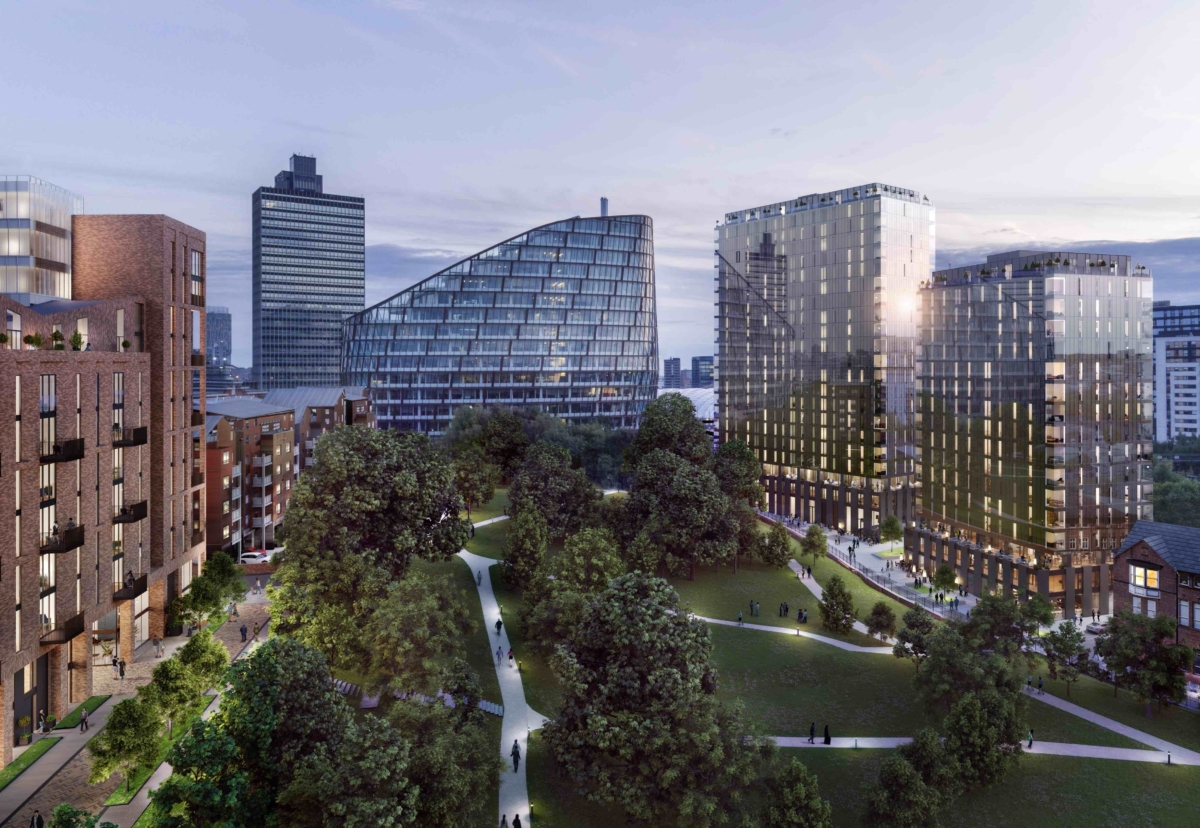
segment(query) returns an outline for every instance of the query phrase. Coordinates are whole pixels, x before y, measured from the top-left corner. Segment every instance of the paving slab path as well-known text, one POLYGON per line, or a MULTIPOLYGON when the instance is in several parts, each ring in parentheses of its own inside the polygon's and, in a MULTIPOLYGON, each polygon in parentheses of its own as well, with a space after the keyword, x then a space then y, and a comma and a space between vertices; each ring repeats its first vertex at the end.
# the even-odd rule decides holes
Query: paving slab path
MULTIPOLYGON (((798 580, 811 592, 818 601, 823 600, 823 589, 819 583, 813 578, 807 576, 807 570, 799 564, 796 560, 792 559, 788 563, 789 568, 798 575, 798 580)), ((869 635, 866 625, 861 622, 856 620, 853 627, 856 631, 869 635)), ((876 648, 860 648, 858 649, 871 650, 876 648)), ((891 654, 891 648, 886 648, 887 652, 891 654)))
POLYGON ((866 654, 893 655, 893 648, 888 646, 870 647, 857 645, 798 629, 787 627, 744 623, 695 615, 694 617, 711 624, 736 627, 801 637, 817 641, 846 651, 866 654))

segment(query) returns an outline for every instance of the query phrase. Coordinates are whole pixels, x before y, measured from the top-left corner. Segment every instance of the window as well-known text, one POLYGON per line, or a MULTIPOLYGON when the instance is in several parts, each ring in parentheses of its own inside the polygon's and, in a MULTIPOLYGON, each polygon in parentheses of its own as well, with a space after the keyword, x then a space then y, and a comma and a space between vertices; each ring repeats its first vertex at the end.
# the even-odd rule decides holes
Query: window
POLYGON ((1178 623, 1182 626, 1190 626, 1190 616, 1189 611, 1190 607, 1190 603, 1184 599, 1179 602, 1179 614, 1178 623))
POLYGON ((1195 602, 1192 606, 1192 626, 1196 629, 1200 629, 1200 602, 1195 602))
POLYGON ((1146 613, 1147 617, 1152 618, 1156 618, 1156 601, 1148 599, 1146 603, 1147 610, 1146 613))
POLYGON ((1142 599, 1136 595, 1132 597, 1132 613, 1136 615, 1137 614, 1142 614, 1142 599))
POLYGON ((1159 597, 1159 570, 1131 564, 1130 569, 1130 581, 1133 594, 1154 597, 1159 597))

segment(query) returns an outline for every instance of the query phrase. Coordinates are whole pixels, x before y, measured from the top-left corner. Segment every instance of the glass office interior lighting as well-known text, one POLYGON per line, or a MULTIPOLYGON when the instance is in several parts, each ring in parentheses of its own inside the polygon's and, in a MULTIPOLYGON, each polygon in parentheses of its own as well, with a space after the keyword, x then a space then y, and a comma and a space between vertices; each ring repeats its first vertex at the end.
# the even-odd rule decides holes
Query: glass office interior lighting
POLYGON ((716 378, 720 440, 746 440, 765 466, 769 510, 852 531, 874 528, 890 513, 909 521, 914 510, 913 379, 917 285, 930 276, 935 246, 935 211, 927 196, 904 188, 874 183, 728 213, 716 228, 717 350, 716 378))
POLYGON ((72 216, 83 212, 83 198, 41 179, 28 176, 0 176, 0 293, 20 295, 24 304, 34 304, 41 301, 72 298, 71 265, 72 216))
POLYGON ((489 404, 540 409, 560 418, 602 421, 617 427, 635 427, 646 404, 656 396, 657 339, 652 220, 644 215, 563 220, 528 231, 453 265, 379 304, 347 319, 342 342, 343 383, 368 387, 380 426, 431 433, 443 433, 459 406, 489 404))

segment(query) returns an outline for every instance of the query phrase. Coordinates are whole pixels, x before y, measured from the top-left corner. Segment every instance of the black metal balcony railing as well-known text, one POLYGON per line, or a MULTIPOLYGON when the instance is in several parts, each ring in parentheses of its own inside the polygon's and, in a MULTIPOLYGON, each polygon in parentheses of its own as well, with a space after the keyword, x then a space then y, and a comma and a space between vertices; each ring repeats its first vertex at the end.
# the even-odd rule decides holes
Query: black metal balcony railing
POLYGON ((64 644, 68 643, 84 632, 85 626, 83 612, 62 621, 50 625, 48 629, 43 628, 43 633, 39 639, 41 644, 45 645, 64 644))
POLYGON ((39 548, 40 554, 61 554, 83 546, 84 542, 84 528, 79 526, 62 529, 58 532, 44 533, 41 537, 39 548))
POLYGON ((148 513, 147 502, 144 500, 139 502, 128 505, 124 505, 119 508, 113 516, 113 523, 125 524, 136 523, 146 518, 148 513))
POLYGON ((127 576, 124 583, 114 584, 114 588, 113 599, 119 601, 136 599, 147 591, 148 574, 144 574, 139 577, 134 578, 127 576))
POLYGON ((40 442, 39 447, 39 458, 41 463, 51 463, 68 462, 82 459, 84 455, 85 443, 83 438, 50 442, 40 442))
POLYGON ((148 427, 144 426, 143 427, 127 428, 120 428, 114 427, 113 432, 113 447, 132 447, 144 445, 148 442, 148 427))

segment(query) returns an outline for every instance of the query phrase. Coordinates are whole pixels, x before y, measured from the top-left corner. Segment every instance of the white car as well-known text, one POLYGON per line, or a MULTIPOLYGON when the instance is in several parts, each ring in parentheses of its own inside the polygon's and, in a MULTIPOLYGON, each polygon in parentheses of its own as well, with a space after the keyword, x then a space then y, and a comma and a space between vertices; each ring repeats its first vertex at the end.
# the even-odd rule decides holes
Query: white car
POLYGON ((268 556, 260 552, 243 552, 239 558, 239 564, 264 564, 269 562, 268 556))

